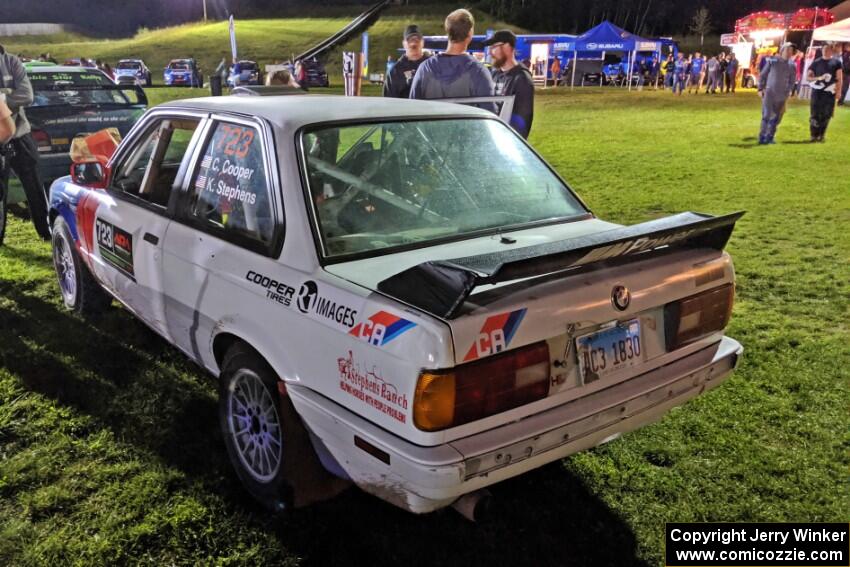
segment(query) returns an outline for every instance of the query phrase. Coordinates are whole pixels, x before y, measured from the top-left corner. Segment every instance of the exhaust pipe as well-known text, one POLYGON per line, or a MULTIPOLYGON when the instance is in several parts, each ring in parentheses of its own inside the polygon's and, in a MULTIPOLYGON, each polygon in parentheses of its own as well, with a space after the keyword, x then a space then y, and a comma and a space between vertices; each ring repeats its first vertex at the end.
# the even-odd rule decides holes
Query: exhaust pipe
POLYGON ((479 522, 487 518, 492 507, 493 499, 492 495, 488 489, 481 489, 462 496, 452 504, 453 508, 464 517, 471 522, 479 522))

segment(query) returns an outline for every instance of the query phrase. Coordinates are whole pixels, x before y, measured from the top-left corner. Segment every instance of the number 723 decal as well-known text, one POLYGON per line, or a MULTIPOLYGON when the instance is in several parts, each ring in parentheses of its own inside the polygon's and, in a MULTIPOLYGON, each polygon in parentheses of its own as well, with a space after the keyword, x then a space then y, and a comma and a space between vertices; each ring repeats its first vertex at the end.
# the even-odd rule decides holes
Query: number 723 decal
POLYGON ((95 227, 98 248, 101 256, 104 261, 135 281, 134 272, 132 238, 131 234, 110 223, 98 218, 95 227))

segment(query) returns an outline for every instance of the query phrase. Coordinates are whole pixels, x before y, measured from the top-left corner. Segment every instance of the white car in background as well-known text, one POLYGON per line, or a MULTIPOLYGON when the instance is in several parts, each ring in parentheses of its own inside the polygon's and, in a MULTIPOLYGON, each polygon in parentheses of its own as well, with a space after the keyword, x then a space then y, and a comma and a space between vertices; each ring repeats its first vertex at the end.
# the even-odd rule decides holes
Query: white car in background
POLYGON ((487 486, 596 445, 661 418, 670 409, 721 383, 734 369, 743 348, 724 333, 734 302, 734 270, 724 247, 741 213, 718 217, 687 213, 626 227, 599 220, 529 145, 489 112, 461 105, 394 99, 288 96, 280 97, 220 97, 172 102, 149 110, 106 163, 74 163, 71 176, 55 181, 50 196, 54 259, 64 304, 83 313, 104 309, 113 298, 220 380, 220 421, 230 460, 249 493, 273 510, 331 495, 345 480, 404 509, 421 514, 454 504, 470 515, 487 486))

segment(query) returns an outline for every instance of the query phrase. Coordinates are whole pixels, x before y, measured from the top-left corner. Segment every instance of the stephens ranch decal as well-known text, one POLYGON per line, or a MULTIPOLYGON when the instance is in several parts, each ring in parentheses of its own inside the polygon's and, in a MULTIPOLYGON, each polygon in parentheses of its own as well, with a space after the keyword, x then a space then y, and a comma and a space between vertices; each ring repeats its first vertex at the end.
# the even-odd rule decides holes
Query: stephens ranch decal
POLYGON ((355 363, 353 353, 349 351, 347 358, 341 357, 337 360, 340 377, 340 389, 353 396, 402 423, 406 423, 406 413, 409 405, 406 394, 399 394, 395 385, 388 383, 380 376, 375 368, 368 371, 363 370, 360 365, 355 363))

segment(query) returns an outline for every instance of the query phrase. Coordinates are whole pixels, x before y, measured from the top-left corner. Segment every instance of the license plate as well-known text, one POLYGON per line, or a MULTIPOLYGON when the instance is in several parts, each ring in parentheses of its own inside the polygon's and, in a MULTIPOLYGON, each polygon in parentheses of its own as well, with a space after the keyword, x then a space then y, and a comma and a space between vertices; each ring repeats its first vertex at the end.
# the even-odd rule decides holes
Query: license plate
POLYGON ((583 384, 591 383, 626 368, 632 367, 642 362, 642 345, 639 319, 633 319, 601 331, 576 338, 576 350, 578 357, 578 363, 583 384))

